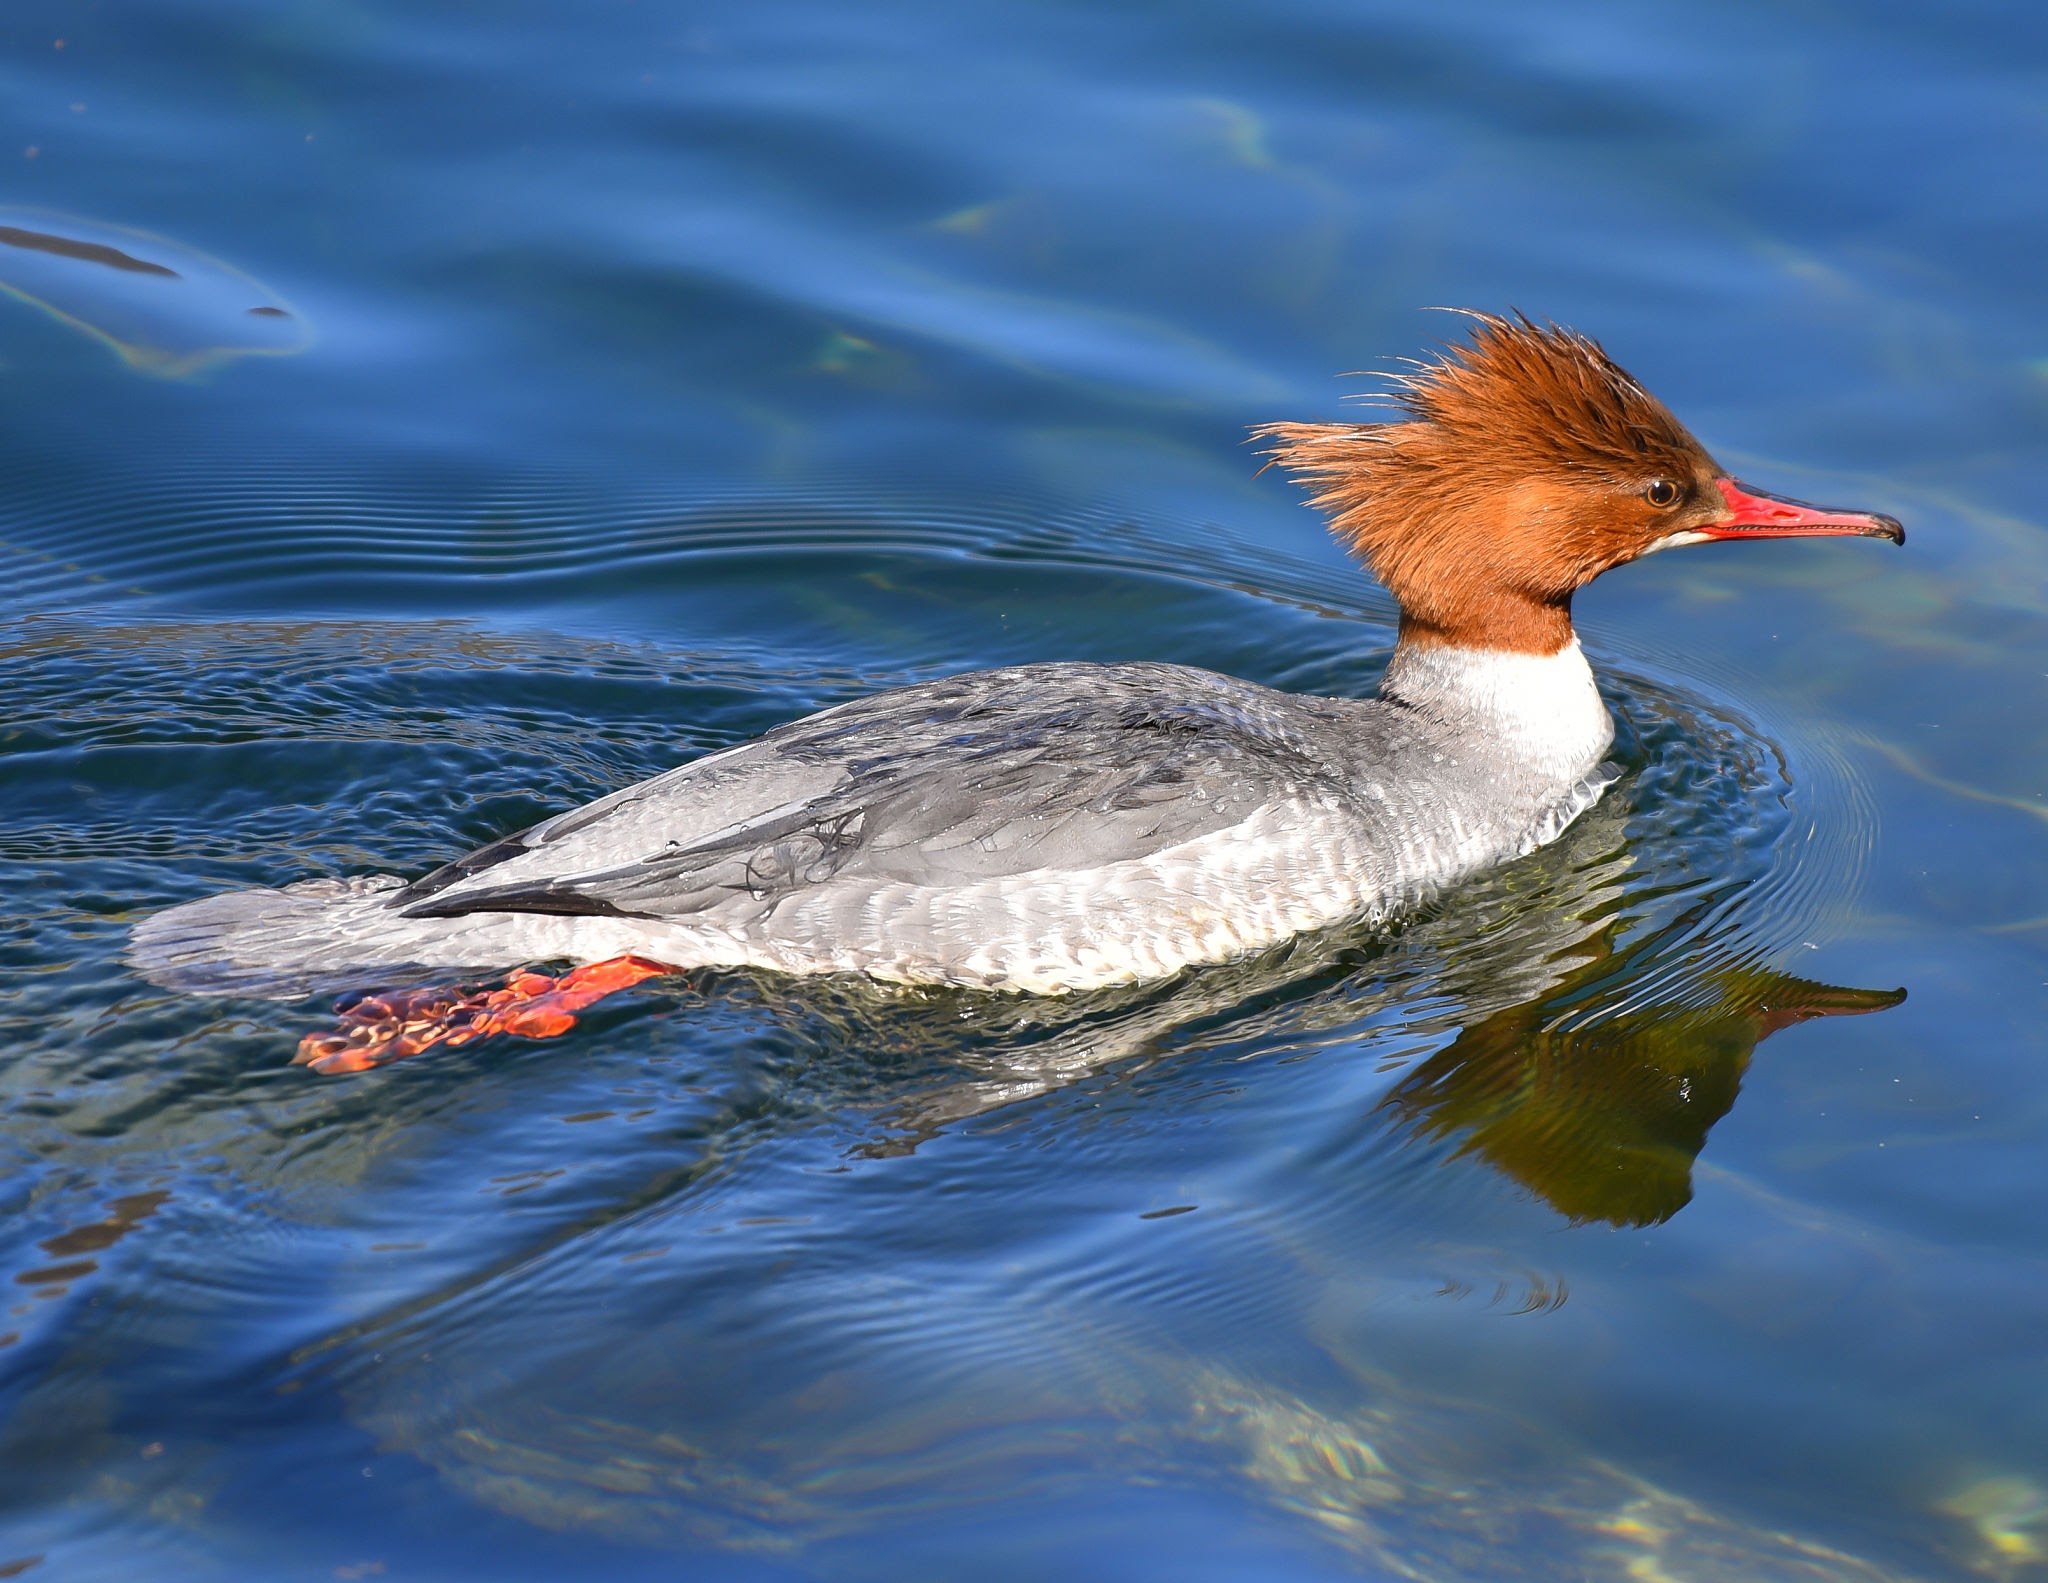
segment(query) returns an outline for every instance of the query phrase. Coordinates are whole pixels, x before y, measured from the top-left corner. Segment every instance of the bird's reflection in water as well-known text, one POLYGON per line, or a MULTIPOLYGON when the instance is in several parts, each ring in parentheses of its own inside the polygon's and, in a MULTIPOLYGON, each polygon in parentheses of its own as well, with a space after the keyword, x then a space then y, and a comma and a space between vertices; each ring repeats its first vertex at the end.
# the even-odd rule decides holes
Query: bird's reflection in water
POLYGON ((1900 1004, 1906 992, 1837 988, 1725 958, 1685 984, 1686 998, 1675 1003, 1631 1004, 1631 991, 1645 962, 1654 968, 1668 929, 1615 949, 1616 924, 1605 925, 1597 936, 1599 949, 1551 992, 1469 1024, 1452 1043, 1409 1071, 1380 1106, 1419 1134, 1456 1139, 1458 1152, 1482 1158, 1574 1220, 1641 1226, 1666 1221, 1690 1200, 1692 1166, 1712 1127, 1732 1107, 1755 1045, 1787 1026, 1814 1018, 1875 1012, 1900 1004))

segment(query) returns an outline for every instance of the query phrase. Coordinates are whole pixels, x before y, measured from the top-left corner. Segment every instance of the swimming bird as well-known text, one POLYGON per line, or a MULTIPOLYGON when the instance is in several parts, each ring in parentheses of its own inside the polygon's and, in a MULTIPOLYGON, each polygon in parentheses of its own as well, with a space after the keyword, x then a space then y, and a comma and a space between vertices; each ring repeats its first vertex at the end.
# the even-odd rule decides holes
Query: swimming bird
POLYGON ((1469 335, 1392 382, 1390 422, 1266 424, 1254 431, 1400 605, 1398 643, 1374 698, 1299 696, 1187 666, 1158 663, 1042 663, 971 673, 881 692, 794 721, 491 843, 409 883, 391 875, 321 878, 191 901, 141 921, 130 959, 152 981, 187 989, 290 994, 315 981, 387 982, 426 970, 502 970, 560 958, 581 965, 559 978, 528 970, 486 995, 370 999, 338 1042, 309 1041, 300 1058, 326 1069, 361 1067, 437 1040, 488 1031, 553 1032, 596 996, 653 973, 719 965, 1047 995, 1164 977, 1346 920, 1383 916, 1555 838, 1611 781, 1614 726, 1572 625, 1572 595, 1601 573, 1654 552, 1708 541, 1854 535, 1904 542, 1897 519, 1769 496, 1733 479, 1669 411, 1584 334, 1524 317, 1472 314, 1469 335))

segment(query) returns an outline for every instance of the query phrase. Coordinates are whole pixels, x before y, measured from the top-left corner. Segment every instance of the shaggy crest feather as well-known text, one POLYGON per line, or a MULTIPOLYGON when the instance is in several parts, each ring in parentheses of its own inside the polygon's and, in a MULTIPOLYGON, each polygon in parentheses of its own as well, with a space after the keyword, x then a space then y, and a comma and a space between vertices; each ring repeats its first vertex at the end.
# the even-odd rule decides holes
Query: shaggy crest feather
POLYGON ((1304 482, 1338 534, 1402 602, 1405 637, 1476 642, 1549 653, 1569 639, 1569 595, 1599 571, 1642 550, 1644 541, 1614 503, 1660 477, 1691 486, 1710 481, 1719 469, 1697 440, 1590 337, 1526 317, 1473 312, 1470 339, 1389 380, 1383 399, 1408 421, 1359 424, 1271 423, 1252 431, 1272 444, 1266 454, 1304 482))

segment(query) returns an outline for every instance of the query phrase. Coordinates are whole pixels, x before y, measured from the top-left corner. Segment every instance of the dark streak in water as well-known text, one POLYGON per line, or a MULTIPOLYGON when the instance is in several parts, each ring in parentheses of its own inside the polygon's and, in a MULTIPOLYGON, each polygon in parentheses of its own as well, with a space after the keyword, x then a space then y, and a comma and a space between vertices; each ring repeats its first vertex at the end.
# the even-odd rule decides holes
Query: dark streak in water
POLYGON ((103 265, 128 272, 153 275, 175 279, 180 278, 178 272, 166 266, 137 258, 114 247, 0 224, 0 244, 103 265))

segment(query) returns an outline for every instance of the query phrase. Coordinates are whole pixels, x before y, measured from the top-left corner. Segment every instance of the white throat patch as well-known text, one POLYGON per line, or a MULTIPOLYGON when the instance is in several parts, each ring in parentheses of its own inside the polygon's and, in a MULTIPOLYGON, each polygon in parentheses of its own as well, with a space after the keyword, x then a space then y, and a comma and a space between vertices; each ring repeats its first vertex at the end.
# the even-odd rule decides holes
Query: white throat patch
POLYGON ((1598 763, 1613 741, 1613 721, 1596 688, 1591 669, 1576 637, 1556 653, 1548 656, 1440 645, 1398 649, 1382 684, 1381 693, 1450 722, 1469 721, 1473 730, 1494 740, 1517 757, 1574 780, 1598 763))

